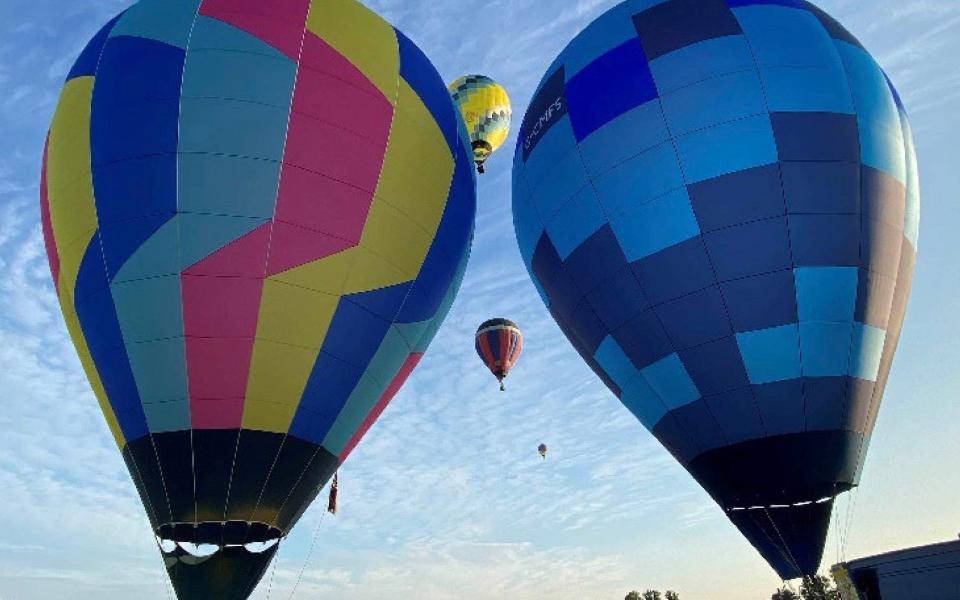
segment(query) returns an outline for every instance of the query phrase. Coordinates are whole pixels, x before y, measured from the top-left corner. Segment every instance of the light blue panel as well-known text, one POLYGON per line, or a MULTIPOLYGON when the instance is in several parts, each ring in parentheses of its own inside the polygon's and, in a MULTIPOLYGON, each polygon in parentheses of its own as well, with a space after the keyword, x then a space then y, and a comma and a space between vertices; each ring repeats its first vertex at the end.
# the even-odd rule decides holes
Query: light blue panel
POLYGON ((410 352, 415 352, 418 348, 421 340, 426 332, 430 329, 435 316, 416 323, 399 323, 390 326, 405 342, 410 352))
MULTIPOLYGON (((523 178, 527 181, 528 189, 532 192, 539 184, 543 180, 552 174, 557 164, 563 157, 576 149, 577 145, 570 120, 569 115, 565 115, 546 132, 529 155, 521 173, 523 178)), ((517 150, 522 154, 522 147, 517 150)))
POLYGON ((594 21, 585 29, 573 39, 563 52, 562 57, 565 68, 565 77, 567 81, 592 62, 614 48, 628 41, 637 37, 637 31, 632 21, 631 15, 621 5, 613 8, 594 21))
POLYGON ((181 266, 184 270, 210 255, 224 246, 250 232, 269 220, 262 218, 231 217, 212 215, 188 213, 179 213, 177 217, 180 230, 180 256, 181 266))
POLYGON ((659 57, 650 62, 650 67, 659 92, 663 95, 682 87, 714 77, 740 71, 755 71, 755 63, 746 40, 742 35, 715 38, 690 45, 659 57))
POLYGON ((841 323, 853 323, 858 286, 858 269, 854 267, 805 267, 794 269, 797 298, 798 317, 801 322, 814 321, 841 323))
POLYGON ((850 86, 857 115, 861 147, 861 162, 885 172, 906 184, 906 158, 899 112, 883 72, 867 52, 846 42, 836 40, 835 44, 841 56, 850 86))
POLYGON ((512 214, 520 252, 525 264, 529 267, 532 261, 532 257, 537 243, 544 230, 543 224, 532 200, 526 190, 525 181, 522 176, 514 176, 513 181, 512 214))
POLYGON ((196 18, 190 42, 189 51, 212 49, 217 49, 260 54, 290 61, 283 53, 253 35, 217 19, 200 15, 196 18))
POLYGON ((850 376, 872 381, 876 381, 880 365, 886 334, 885 330, 858 322, 854 324, 852 349, 850 363, 850 376))
POLYGON ((189 406, 188 400, 178 400, 178 401, 144 404, 143 409, 150 432, 155 433, 186 430, 191 428, 189 406))
POLYGON ((674 353, 643 369, 640 374, 663 401, 668 409, 676 409, 699 399, 701 395, 678 355, 674 353))
POLYGON ((180 106, 179 151, 189 153, 214 153, 270 160, 279 162, 282 157, 287 128, 288 109, 245 102, 220 99, 182 98, 180 106))
POLYGON ((626 160, 669 140, 670 136, 662 112, 660 101, 656 99, 636 107, 617 117, 592 133, 580 143, 580 152, 585 166, 591 177, 597 177, 626 160))
POLYGON ((181 270, 178 258, 178 228, 176 216, 166 222, 144 242, 124 264, 113 279, 114 283, 166 275, 178 274, 181 270))
POLYGON ((183 77, 182 97, 200 97, 234 99, 267 104, 286 109, 290 106, 293 93, 296 70, 296 65, 286 57, 278 58, 261 54, 230 50, 203 49, 189 51, 186 58, 183 77))
POLYGON ((677 161, 677 156, 672 142, 666 142, 648 150, 621 164, 601 177, 594 179, 593 183, 606 214, 612 217, 634 210, 638 206, 658 198, 671 191, 684 188, 683 176, 677 161))
POLYGON ((182 337, 184 333, 180 279, 179 274, 119 283, 115 282, 110 285, 125 345, 162 339, 182 337))
POLYGON ((392 375, 398 371, 409 354, 409 349, 401 336, 392 327, 387 332, 381 345, 372 359, 323 441, 323 446, 336 455, 340 453, 387 388, 389 383, 374 375, 380 373, 392 375))
POLYGON ((686 188, 680 188, 660 198, 642 205, 631 211, 611 220, 613 230, 628 261, 632 262, 701 234, 686 188))
POLYGON ((676 136, 743 117, 766 113, 763 90, 756 72, 752 70, 720 76, 702 81, 661 96, 661 101, 670 131, 676 136))
POLYGON ((691 184, 722 175, 746 169, 775 163, 778 158, 776 146, 769 115, 760 115, 717 126, 681 137, 676 140, 684 175, 687 183, 691 184))
POLYGON ((608 335, 601 343, 594 354, 594 358, 600 365, 611 379, 622 389, 626 387, 629 382, 637 376, 638 371, 614 338, 608 335))
POLYGON ((799 331, 797 323, 783 326, 737 334, 737 341, 747 372, 751 384, 762 384, 798 378, 801 373, 799 331))
POLYGON ((802 374, 807 377, 843 376, 848 374, 853 323, 845 323, 801 322, 799 326, 800 330, 800 342, 802 365, 802 374))
POLYGON ((769 112, 828 112, 846 114, 854 114, 853 104, 845 73, 839 61, 835 68, 803 67, 763 67, 761 71, 769 112))
POLYGON ((590 183, 588 179, 578 152, 575 147, 555 164, 550 176, 541 180, 539 184, 531 183, 532 199, 541 218, 548 222, 557 210, 569 199, 590 183))
POLYGON ((917 249, 919 232, 920 216, 920 196, 918 166, 912 134, 912 129, 906 113, 901 112, 901 118, 906 154, 906 172, 907 176, 904 233, 905 237, 909 240, 915 250, 917 249))
POLYGON ((281 166, 278 162, 212 154, 178 154, 178 211, 270 219, 273 215, 277 197, 281 166))
POLYGON ((130 36, 156 40, 182 49, 186 49, 192 26, 198 11, 200 0, 141 0, 130 7, 118 21, 111 31, 109 37, 130 36))
POLYGON ((648 430, 652 431, 659 422, 668 411, 663 401, 643 376, 634 377, 626 386, 621 386, 621 401, 648 430))
POLYGON ((566 260, 572 252, 590 236, 607 223, 607 219, 602 210, 592 186, 588 185, 558 210, 547 224, 546 229, 550 238, 557 250, 561 260, 566 260))
POLYGON ((127 344, 126 348, 140 397, 143 402, 164 402, 188 398, 184 337, 131 344, 127 344))
POLYGON ((809 11, 774 5, 753 5, 732 9, 749 42, 758 65, 763 66, 805 66, 826 67, 836 62, 836 55, 832 45, 832 40, 819 20, 809 11))

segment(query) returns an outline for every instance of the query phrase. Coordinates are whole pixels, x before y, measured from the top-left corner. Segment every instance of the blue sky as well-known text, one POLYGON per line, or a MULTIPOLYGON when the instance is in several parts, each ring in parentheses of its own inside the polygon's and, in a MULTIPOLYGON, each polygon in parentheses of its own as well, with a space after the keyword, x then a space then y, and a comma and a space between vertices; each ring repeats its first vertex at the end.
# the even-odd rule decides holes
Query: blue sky
MULTIPOLYGON (((341 471, 341 513, 321 523, 315 548, 307 560, 323 506, 313 506, 281 549, 269 597, 287 598, 304 568, 296 598, 614 599, 634 588, 674 588, 687 600, 768 599, 778 579, 703 492, 584 365, 549 317, 527 277, 514 242, 510 213, 510 141, 481 178, 475 249, 459 298, 424 361, 341 471), (524 355, 502 395, 474 355, 471 338, 476 324, 488 316, 510 316, 527 334, 524 355), (551 447, 547 462, 535 454, 541 440, 551 447)), ((43 138, 62 79, 82 45, 102 23, 129 3, 125 0, 3 0, 0 8, 0 399, 0 600, 172 598, 140 504, 66 336, 49 278, 40 231, 37 186, 43 138)), ((956 260, 959 172, 956 147, 960 124, 960 3, 950 0, 825 0, 819 3, 862 39, 898 85, 912 117, 921 169, 922 213, 920 248, 913 297, 846 541, 838 544, 850 498, 842 499, 823 564, 834 563, 844 547, 847 558, 954 537, 960 529, 960 451, 958 390, 960 261, 956 260)), ((551 60, 580 29, 613 4, 614 0, 375 0, 367 2, 424 48, 447 81, 467 72, 485 72, 509 88, 519 123, 534 86, 551 60)), ((268 598, 269 575, 253 598, 268 598)))

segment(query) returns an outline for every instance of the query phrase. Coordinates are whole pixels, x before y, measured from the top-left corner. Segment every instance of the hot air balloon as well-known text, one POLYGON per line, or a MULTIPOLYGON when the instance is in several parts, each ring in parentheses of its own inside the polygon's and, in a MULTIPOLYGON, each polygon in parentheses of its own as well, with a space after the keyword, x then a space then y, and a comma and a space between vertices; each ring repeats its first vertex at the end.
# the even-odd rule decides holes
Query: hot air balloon
POLYGON ((90 41, 67 76, 47 139, 41 187, 42 224, 53 278, 71 338, 161 544, 169 575, 180 599, 247 599, 278 546, 414 369, 447 313, 460 284, 471 244, 475 207, 475 181, 471 145, 438 72, 412 41, 354 0, 142 0, 111 21, 90 41), (189 553, 212 544, 213 553, 189 553))
POLYGON ((522 332, 516 324, 509 320, 501 318, 495 318, 484 322, 479 326, 475 336, 475 348, 478 355, 500 384, 500 390, 505 391, 503 380, 516 363, 522 350, 523 342, 522 332))
POLYGON ((546 444, 541 443, 538 447, 538 452, 543 459, 545 459, 548 451, 548 446, 547 448, 546 444))
POLYGON ((481 75, 465 75, 450 84, 449 90, 469 133, 477 169, 480 174, 485 172, 484 165, 489 156, 503 144, 509 133, 512 112, 509 98, 504 88, 488 77, 481 75))
POLYGON ((513 211, 518 244, 531 277, 553 317, 583 358, 623 403, 691 473, 782 578, 789 579, 817 572, 835 497, 857 485, 902 325, 915 261, 919 214, 917 167, 907 114, 891 82, 858 40, 817 6, 801 0, 629 0, 609 10, 570 42, 545 73, 522 123, 513 170, 513 211))

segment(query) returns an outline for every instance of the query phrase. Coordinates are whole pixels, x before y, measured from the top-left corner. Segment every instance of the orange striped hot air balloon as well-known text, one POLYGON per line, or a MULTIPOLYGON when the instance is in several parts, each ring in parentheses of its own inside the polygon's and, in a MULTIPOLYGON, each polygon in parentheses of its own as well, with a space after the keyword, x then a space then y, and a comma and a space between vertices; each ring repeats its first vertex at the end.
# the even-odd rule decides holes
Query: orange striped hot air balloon
POLYGON ((500 383, 500 390, 504 390, 503 380, 516 363, 522 350, 523 343, 522 332, 516 324, 506 319, 500 318, 495 318, 482 323, 477 330, 475 337, 475 347, 478 354, 487 367, 500 383))

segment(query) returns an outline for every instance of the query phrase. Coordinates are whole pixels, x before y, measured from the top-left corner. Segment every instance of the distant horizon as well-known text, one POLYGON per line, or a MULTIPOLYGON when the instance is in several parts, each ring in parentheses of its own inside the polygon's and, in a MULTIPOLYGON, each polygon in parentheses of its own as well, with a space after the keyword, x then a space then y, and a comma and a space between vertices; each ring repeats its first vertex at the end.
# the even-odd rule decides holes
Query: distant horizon
MULTIPOLYGON (((677 590, 682 600, 767 600, 783 583, 704 491, 586 366, 551 318, 523 266, 514 233, 511 211, 511 165, 521 121, 535 87, 552 60, 580 30, 618 1, 574 0, 557 9, 532 0, 492 0, 474 8, 452 0, 363 1, 418 44, 448 83, 464 73, 483 73, 500 82, 512 96, 512 135, 478 178, 478 212, 473 251, 462 288, 446 321, 417 369, 339 472, 339 513, 326 515, 325 489, 279 549, 278 557, 251 598, 304 598, 619 599, 632 590, 677 590), (524 331, 524 351, 503 392, 473 351, 475 326, 490 317, 508 317, 524 331), (537 452, 541 442, 550 448, 545 461, 537 452)), ((0 600, 156 600, 174 598, 144 511, 70 343, 50 278, 40 228, 38 185, 44 137, 65 75, 87 40, 131 0, 74 3, 61 0, 9 0, 0 7, 0 134, 5 150, 0 156, 0 338, 0 487, 5 496, 0 512, 0 600)), ((860 486, 838 498, 821 572, 838 562, 957 539, 960 534, 960 436, 956 436, 960 312, 950 309, 960 290, 956 243, 960 214, 954 199, 960 186, 960 169, 954 167, 960 116, 960 2, 824 0, 818 3, 860 39, 894 81, 910 114, 920 163, 921 213, 919 252, 911 301, 860 486)))

